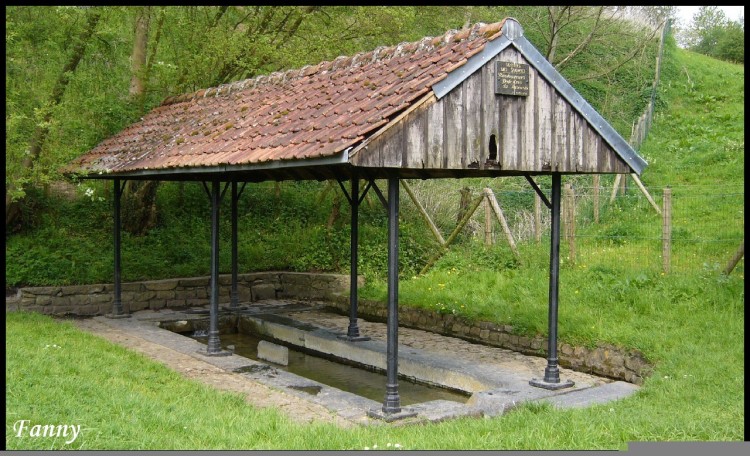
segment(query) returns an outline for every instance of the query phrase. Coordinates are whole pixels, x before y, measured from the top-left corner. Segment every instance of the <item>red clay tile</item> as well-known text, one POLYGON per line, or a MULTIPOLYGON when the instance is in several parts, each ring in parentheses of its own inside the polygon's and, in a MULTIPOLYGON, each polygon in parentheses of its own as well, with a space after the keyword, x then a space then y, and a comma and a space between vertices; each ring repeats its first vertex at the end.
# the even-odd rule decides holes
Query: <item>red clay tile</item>
POLYGON ((433 85, 464 64, 469 57, 481 51, 489 40, 499 37, 503 22, 478 25, 460 32, 450 31, 441 36, 377 49, 352 56, 340 56, 333 61, 258 77, 168 98, 136 123, 102 142, 88 153, 72 161, 64 171, 71 172, 109 170, 119 172, 189 167, 246 164, 329 156, 356 145, 428 92, 433 85))

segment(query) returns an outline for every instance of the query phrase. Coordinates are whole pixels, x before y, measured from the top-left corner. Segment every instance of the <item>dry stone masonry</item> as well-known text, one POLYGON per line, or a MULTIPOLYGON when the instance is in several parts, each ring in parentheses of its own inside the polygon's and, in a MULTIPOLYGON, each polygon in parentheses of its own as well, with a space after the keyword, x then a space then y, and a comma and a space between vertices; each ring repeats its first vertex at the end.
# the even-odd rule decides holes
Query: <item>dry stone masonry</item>
MULTIPOLYGON (((350 283, 348 275, 282 272, 238 274, 238 297, 240 302, 277 299, 327 300, 347 291, 350 283)), ((93 285, 39 287, 29 287, 20 289, 16 298, 6 302, 6 310, 23 310, 55 315, 103 315, 112 311, 114 284, 97 284, 93 285)), ((122 299, 124 311, 131 312, 146 309, 176 308, 204 306, 208 303, 210 288, 210 277, 181 278, 127 283, 122 283, 122 299)), ((220 305, 230 305, 231 275, 227 274, 219 277, 220 305)))
MULTIPOLYGON (((546 356, 548 342, 546 337, 540 336, 532 337, 515 334, 512 325, 501 325, 484 321, 471 321, 452 314, 441 314, 430 310, 401 307, 399 311, 399 326, 414 328, 463 339, 469 341, 516 351, 527 355, 546 356)), ((561 343, 558 347, 559 362, 561 366, 578 371, 599 375, 640 385, 645 377, 650 374, 651 366, 642 354, 636 350, 625 351, 612 345, 603 345, 592 348, 561 343)), ((385 322, 387 313, 386 304, 381 302, 361 300, 358 305, 358 315, 368 320, 385 322)), ((330 302, 332 309, 343 314, 348 314, 348 299, 339 297, 330 302)))

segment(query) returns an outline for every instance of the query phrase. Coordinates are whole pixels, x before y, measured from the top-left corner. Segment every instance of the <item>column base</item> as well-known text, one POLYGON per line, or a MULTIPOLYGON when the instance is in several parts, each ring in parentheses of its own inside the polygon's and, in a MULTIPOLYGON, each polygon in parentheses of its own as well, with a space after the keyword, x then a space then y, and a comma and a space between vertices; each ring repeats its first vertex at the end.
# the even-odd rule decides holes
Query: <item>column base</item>
POLYGON ((241 311, 248 310, 250 307, 243 305, 239 306, 233 307, 230 306, 228 307, 226 306, 222 306, 221 309, 223 311, 241 311))
POLYGON ((528 382, 532 386, 542 388, 550 390, 557 390, 574 386, 575 383, 571 380, 561 381, 557 383, 553 383, 547 382, 542 379, 533 378, 528 382))
POLYGON ((214 357, 219 356, 229 356, 233 354, 233 352, 232 351, 220 350, 221 351, 211 353, 206 349, 200 349, 196 352, 204 356, 214 357))
POLYGON ((379 419, 387 422, 391 422, 411 417, 417 416, 417 412, 411 409, 403 408, 399 412, 391 413, 387 413, 383 411, 382 408, 370 409, 366 412, 369 417, 379 419))
POLYGON ((338 339, 345 340, 350 342, 354 342, 371 340, 371 338, 367 336, 354 336, 354 337, 346 335, 340 335, 339 334, 338 339))

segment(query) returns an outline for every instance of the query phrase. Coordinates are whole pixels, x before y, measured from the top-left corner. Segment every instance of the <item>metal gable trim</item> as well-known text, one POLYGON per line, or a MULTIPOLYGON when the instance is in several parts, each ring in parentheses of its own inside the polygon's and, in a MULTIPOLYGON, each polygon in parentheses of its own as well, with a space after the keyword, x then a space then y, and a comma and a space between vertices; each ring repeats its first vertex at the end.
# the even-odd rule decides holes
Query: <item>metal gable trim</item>
POLYGON ((521 36, 511 43, 559 93, 575 108, 630 167, 638 176, 648 164, 643 158, 639 156, 631 146, 570 84, 525 37, 521 36))
POLYGON ((353 147, 349 147, 343 151, 328 157, 294 160, 273 161, 240 165, 225 165, 201 167, 185 167, 158 169, 144 169, 132 171, 103 173, 92 171, 80 178, 101 179, 109 179, 135 177, 142 178, 147 177, 158 178, 162 176, 214 174, 219 174, 235 172, 262 171, 268 171, 281 170, 289 168, 341 165, 349 163, 349 153, 353 147))
POLYGON ((449 74, 446 78, 431 87, 437 99, 439 100, 485 64, 510 45, 511 41, 504 35, 496 39, 487 43, 482 51, 469 58, 466 63, 459 68, 449 74))

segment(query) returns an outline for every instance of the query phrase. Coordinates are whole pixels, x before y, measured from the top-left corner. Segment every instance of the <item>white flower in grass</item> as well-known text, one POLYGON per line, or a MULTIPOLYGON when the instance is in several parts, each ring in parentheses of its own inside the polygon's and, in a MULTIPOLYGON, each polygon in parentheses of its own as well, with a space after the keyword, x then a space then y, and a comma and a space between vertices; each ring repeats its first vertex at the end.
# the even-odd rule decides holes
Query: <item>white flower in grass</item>
POLYGON ((398 448, 402 448, 402 445, 398 443, 397 443, 393 445, 395 446, 393 447, 398 448))

